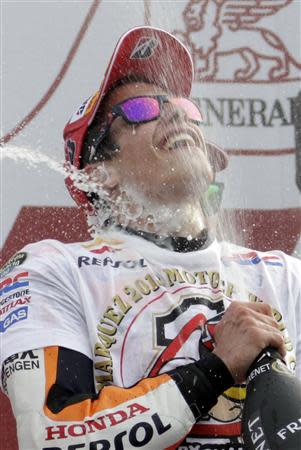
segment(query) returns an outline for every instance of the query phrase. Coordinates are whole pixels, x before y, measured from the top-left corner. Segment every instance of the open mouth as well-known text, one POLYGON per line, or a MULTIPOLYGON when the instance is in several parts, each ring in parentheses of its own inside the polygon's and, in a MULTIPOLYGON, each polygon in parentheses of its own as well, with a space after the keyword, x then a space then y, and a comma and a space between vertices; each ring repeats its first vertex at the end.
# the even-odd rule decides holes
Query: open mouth
POLYGON ((166 132, 160 142, 155 146, 162 149, 170 150, 181 149, 185 148, 198 146, 201 144, 200 139, 196 131, 191 128, 183 130, 171 130, 166 132))

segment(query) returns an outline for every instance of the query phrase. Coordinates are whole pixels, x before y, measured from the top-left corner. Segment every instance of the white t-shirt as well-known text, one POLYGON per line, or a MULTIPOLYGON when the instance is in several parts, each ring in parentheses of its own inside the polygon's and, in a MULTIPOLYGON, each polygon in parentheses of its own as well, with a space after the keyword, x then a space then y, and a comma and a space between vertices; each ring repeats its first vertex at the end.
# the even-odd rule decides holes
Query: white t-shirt
MULTIPOLYGON (((93 360, 96 389, 108 384, 130 387, 142 378, 157 375, 173 368, 199 359, 202 344, 212 350, 214 327, 232 301, 262 301, 271 305, 286 337, 288 364, 293 370, 297 359, 297 375, 301 377, 301 262, 278 251, 260 252, 216 241, 203 250, 181 253, 162 248, 140 237, 113 231, 86 243, 65 244, 51 239, 27 246, 2 269, 0 307, 1 364, 6 358, 21 351, 55 345, 69 348, 83 353, 93 360)), ((179 448, 188 450, 189 444, 236 442, 245 390, 244 386, 235 386, 219 397, 217 404, 206 417, 193 428, 193 432, 179 448)))

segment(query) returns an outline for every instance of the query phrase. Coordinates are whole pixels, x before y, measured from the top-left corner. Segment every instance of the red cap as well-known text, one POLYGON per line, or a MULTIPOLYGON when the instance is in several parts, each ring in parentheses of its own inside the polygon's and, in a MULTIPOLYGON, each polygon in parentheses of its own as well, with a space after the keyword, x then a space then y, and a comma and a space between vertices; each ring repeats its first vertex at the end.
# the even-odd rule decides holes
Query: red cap
MULTIPOLYGON (((65 127, 64 131, 65 153, 66 160, 78 169, 81 168, 81 159, 83 148, 83 144, 88 128, 92 122, 103 98, 118 81, 129 76, 141 77, 173 93, 177 96, 189 97, 191 92, 193 77, 193 64, 191 56, 187 49, 179 40, 169 33, 157 28, 144 26, 131 29, 120 38, 113 53, 102 83, 98 92, 83 103, 73 115, 65 127)), ((66 183, 70 193, 78 205, 84 207, 88 213, 92 213, 93 209, 85 193, 75 187, 72 180, 68 177, 66 183)), ((221 149, 213 144, 208 143, 209 155, 212 151, 212 160, 215 170, 223 170, 227 165, 227 156, 221 149)))

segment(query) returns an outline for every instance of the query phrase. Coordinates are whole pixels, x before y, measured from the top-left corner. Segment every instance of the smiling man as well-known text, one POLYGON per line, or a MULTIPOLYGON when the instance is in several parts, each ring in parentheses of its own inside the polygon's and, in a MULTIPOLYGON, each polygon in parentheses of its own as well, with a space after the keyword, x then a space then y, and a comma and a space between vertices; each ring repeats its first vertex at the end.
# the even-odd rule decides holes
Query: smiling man
MULTIPOLYGON (((118 225, 128 225, 140 230, 148 230, 165 235, 197 236, 206 227, 203 205, 200 201, 205 195, 214 176, 214 172, 207 157, 206 144, 199 126, 202 120, 200 113, 192 102, 185 98, 173 98, 173 94, 167 95, 166 91, 151 83, 123 79, 121 84, 113 89, 102 103, 101 117, 97 117, 84 149, 83 160, 88 160, 88 165, 83 164, 97 185, 107 190, 109 197, 122 208, 125 216, 121 218, 117 207, 111 219, 118 225), (104 128, 103 140, 99 140, 99 129, 103 123, 108 125, 104 128), (132 212, 124 210, 124 204, 130 204, 132 212), (98 159, 106 161, 103 165, 95 163, 98 159), (136 211, 134 222, 132 219, 133 211, 136 211), (121 202, 116 202, 117 197, 121 202)), ((226 156, 221 152, 225 165, 226 156)))
POLYGON ((169 33, 148 26, 130 30, 119 40, 99 91, 80 106, 65 128, 64 135, 68 175, 66 181, 70 193, 87 215, 94 239, 90 242, 69 244, 48 240, 28 246, 2 269, 1 301, 13 306, 2 311, 2 388, 10 398, 17 423, 20 450, 116 450, 140 448, 151 449, 242 449, 241 418, 247 371, 260 352, 268 346, 276 347, 291 370, 300 370, 300 262, 280 252, 262 253, 216 241, 214 217, 220 203, 221 184, 215 182, 216 174, 227 167, 228 157, 219 147, 206 141, 202 131, 202 114, 189 98, 193 79, 193 65, 187 49, 169 33), (22 293, 26 287, 27 304, 22 303, 22 293), (12 303, 19 291, 19 305, 12 303))

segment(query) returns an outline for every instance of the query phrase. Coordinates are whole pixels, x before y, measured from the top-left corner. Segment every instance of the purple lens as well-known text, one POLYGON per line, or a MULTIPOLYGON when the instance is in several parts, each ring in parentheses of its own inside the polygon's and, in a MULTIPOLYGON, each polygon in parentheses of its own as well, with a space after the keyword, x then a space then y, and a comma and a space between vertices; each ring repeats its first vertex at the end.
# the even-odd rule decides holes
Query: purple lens
POLYGON ((149 97, 138 97, 136 98, 128 99, 120 106, 128 121, 133 122, 137 122, 137 123, 146 121, 150 121, 155 119, 160 116, 160 107, 158 99, 149 97))

